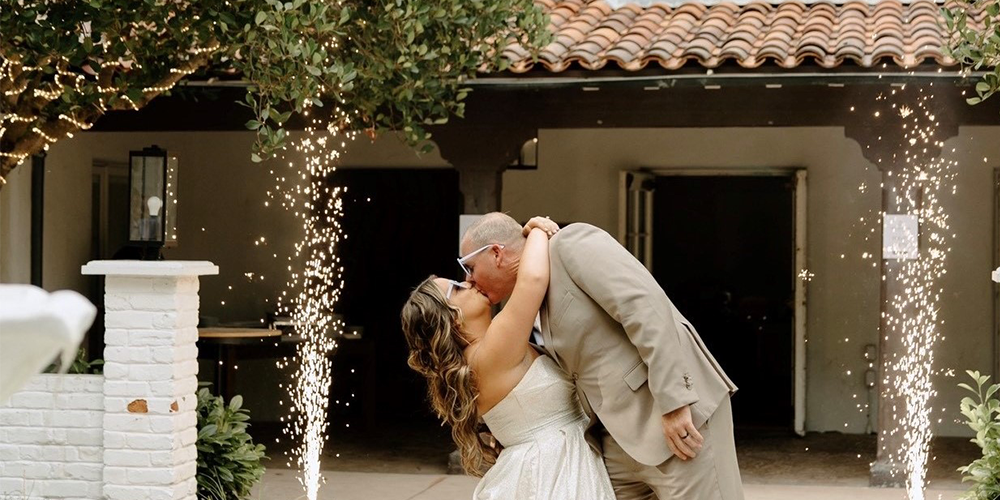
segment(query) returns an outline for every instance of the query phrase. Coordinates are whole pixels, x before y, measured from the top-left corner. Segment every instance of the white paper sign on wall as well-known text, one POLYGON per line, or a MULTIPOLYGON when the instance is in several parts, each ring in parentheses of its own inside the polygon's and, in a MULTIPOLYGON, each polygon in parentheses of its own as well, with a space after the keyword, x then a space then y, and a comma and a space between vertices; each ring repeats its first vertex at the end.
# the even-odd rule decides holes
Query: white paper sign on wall
POLYGON ((906 214, 885 214, 883 221, 883 259, 892 259, 913 260, 919 258, 919 223, 918 216, 906 214))

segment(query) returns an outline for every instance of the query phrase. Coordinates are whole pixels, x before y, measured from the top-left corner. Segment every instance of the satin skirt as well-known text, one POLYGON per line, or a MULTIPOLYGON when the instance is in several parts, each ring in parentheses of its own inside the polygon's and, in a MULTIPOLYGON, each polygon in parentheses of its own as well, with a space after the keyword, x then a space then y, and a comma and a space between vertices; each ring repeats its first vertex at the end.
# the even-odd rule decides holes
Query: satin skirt
POLYGON ((586 422, 581 419, 560 427, 547 429, 531 440, 514 445, 501 451, 496 463, 482 478, 474 493, 474 500, 616 500, 603 459, 585 440, 586 422))

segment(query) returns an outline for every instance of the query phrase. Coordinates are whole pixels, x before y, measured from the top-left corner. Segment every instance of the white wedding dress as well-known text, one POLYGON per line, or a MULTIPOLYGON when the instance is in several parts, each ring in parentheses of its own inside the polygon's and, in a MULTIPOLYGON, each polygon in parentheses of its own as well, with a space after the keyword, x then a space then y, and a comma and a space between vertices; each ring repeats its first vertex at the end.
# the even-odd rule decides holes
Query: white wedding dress
POLYGON ((483 418, 494 436, 504 447, 493 467, 483 476, 474 493, 474 500, 615 500, 614 494, 602 457, 589 446, 584 437, 588 420, 577 398, 574 384, 552 359, 545 355, 535 359, 521 380, 500 402, 486 413, 483 418))

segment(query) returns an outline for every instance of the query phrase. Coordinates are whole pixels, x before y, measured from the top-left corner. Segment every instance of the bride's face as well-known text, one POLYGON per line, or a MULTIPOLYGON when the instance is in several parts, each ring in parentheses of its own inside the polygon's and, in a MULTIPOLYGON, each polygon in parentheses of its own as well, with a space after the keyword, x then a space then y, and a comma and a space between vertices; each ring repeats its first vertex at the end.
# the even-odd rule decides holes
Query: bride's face
POLYGON ((488 316, 491 312, 491 304, 489 298, 467 282, 457 282, 443 278, 436 278, 435 282, 445 296, 450 304, 460 309, 465 320, 468 321, 479 318, 484 315, 488 316))

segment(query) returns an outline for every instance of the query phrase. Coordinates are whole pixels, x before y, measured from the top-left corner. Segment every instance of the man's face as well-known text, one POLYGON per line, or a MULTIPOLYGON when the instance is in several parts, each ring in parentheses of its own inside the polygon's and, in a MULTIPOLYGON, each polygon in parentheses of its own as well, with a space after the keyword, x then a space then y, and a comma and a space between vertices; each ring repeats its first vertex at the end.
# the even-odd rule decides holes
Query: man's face
MULTIPOLYGON (((513 289, 516 278, 516 268, 513 261, 500 245, 492 245, 491 247, 471 257, 465 264, 470 272, 466 279, 477 289, 486 296, 492 304, 497 304, 509 297, 513 289)), ((468 255, 478 248, 469 248, 471 244, 464 240, 462 247, 462 255, 468 255)))

